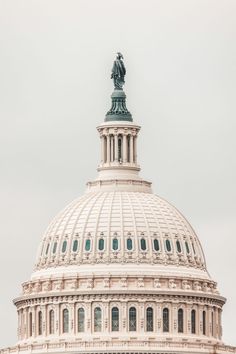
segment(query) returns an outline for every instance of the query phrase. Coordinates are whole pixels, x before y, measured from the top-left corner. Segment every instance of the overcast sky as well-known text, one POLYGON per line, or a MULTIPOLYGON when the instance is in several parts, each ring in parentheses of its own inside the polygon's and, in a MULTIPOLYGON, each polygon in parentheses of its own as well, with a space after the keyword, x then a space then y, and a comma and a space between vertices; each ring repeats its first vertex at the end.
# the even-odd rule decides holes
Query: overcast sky
POLYGON ((39 242, 46 227, 55 214, 69 202, 83 193, 86 181, 93 179, 96 175, 100 149, 96 126, 103 121, 105 114, 110 107, 110 95, 112 91, 110 72, 116 51, 122 51, 127 71, 125 90, 127 97, 127 105, 137 123, 142 125, 138 144, 139 158, 143 177, 152 181, 154 191, 174 204, 187 218, 195 229, 203 245, 209 270, 213 278, 218 281, 220 291, 228 300, 224 308, 223 322, 224 342, 236 345, 235 321, 236 315, 236 287, 235 282, 236 254, 236 158, 235 119, 236 67, 236 0, 157 0, 153 1, 123 0, 90 1, 70 0, 0 0, 0 161, 1 175, 0 192, 1 238, 0 273, 1 284, 0 299, 0 347, 16 344, 17 317, 12 299, 20 294, 22 282, 30 278, 39 242))

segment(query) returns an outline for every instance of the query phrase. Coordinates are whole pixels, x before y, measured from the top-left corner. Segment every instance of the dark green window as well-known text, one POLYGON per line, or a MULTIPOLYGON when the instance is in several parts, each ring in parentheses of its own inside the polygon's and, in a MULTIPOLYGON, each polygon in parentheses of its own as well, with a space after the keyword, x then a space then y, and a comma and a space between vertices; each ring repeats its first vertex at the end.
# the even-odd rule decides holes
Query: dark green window
POLYGON ((85 243, 85 251, 90 251, 91 243, 89 239, 87 239, 85 243))
POLYGON ((114 238, 112 242, 112 249, 114 250, 118 250, 118 245, 119 247, 118 243, 118 239, 116 238, 114 238))
POLYGON ((151 332, 153 331, 153 308, 149 307, 148 307, 146 311, 146 331, 151 332))
POLYGON ((104 239, 99 239, 98 248, 100 251, 104 250, 104 239))
POLYGON ((163 311, 163 332, 169 332, 169 310, 168 308, 164 308, 163 311))
POLYGON ((191 312, 191 333, 194 334, 196 333, 196 312, 197 311, 193 310, 191 312))
POLYGON ((154 239, 153 243, 154 247, 155 252, 156 251, 159 251, 160 250, 159 243, 158 239, 154 239))
POLYGON ((47 255, 48 253, 50 244, 48 242, 45 254, 47 255))
POLYGON ((57 253, 56 252, 57 246, 57 242, 55 242, 53 246, 53 254, 57 253))
POLYGON ((73 245, 73 252, 76 252, 78 248, 78 240, 74 240, 73 245))
POLYGON ((183 309, 179 309, 178 312, 178 333, 183 333, 184 325, 184 314, 183 309))
POLYGON ((129 310, 129 331, 136 331, 137 317, 136 313, 136 309, 135 307, 131 307, 129 310))
POLYGON ((119 331, 119 309, 117 307, 113 307, 112 310, 112 331, 119 331))
POLYGON ((192 241, 192 247, 194 254, 195 255, 196 255, 195 246, 194 248, 194 243, 192 241))
POLYGON ((178 253, 181 253, 182 251, 180 242, 177 240, 176 243, 176 245, 178 253))
POLYGON ((143 250, 143 251, 147 249, 146 245, 146 241, 143 237, 141 240, 141 250, 143 250))
POLYGON ((67 246, 67 241, 65 241, 67 240, 63 241, 62 248, 62 252, 65 253, 67 246))
POLYGON ((187 253, 189 254, 190 252, 189 246, 187 240, 185 243, 187 253))
POLYGON ((171 252, 171 244, 169 239, 168 238, 165 242, 166 246, 166 250, 169 252, 171 252))
POLYGON ((203 335, 206 335, 206 311, 203 311, 202 316, 203 330, 203 335))
POLYGON ((128 250, 132 250, 133 246, 132 245, 132 240, 133 239, 129 238, 127 240, 127 248, 128 250))

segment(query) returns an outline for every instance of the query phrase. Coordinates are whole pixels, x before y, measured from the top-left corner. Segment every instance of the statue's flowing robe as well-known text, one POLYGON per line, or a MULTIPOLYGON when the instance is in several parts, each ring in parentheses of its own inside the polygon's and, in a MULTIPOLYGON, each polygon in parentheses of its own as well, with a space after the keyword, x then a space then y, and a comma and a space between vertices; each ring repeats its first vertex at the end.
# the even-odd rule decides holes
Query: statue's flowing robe
POLYGON ((114 62, 112 70, 112 75, 111 77, 113 78, 114 82, 115 89, 122 89, 123 86, 125 82, 124 79, 124 77, 126 73, 126 70, 123 61, 119 60, 121 59, 116 59, 114 62))
POLYGON ((114 62, 112 70, 112 73, 114 77, 118 77, 119 78, 123 80, 121 81, 124 81, 124 77, 126 73, 126 71, 123 61, 122 61, 118 59, 117 58, 114 62))

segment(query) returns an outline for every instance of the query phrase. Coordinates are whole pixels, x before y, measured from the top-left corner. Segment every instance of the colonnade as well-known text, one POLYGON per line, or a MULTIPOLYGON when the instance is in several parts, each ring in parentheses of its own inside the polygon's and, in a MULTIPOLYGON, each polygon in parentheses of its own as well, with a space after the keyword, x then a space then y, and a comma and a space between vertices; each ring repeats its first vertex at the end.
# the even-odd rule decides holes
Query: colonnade
POLYGON ((100 302, 78 302, 67 304, 63 303, 59 304, 35 305, 22 309, 18 311, 19 320, 18 327, 18 332, 19 340, 25 340, 29 338, 54 335, 60 336, 66 333, 73 335, 91 334, 99 332, 106 335, 114 331, 112 310, 116 309, 116 331, 122 334, 126 333, 135 332, 139 335, 151 332, 155 335, 166 334, 204 336, 219 339, 221 338, 221 308, 217 306, 200 304, 185 304, 180 301, 179 303, 160 303, 149 301, 140 302, 132 301, 123 303, 104 300, 100 302), (131 322, 134 318, 131 319, 131 312, 133 315, 135 310, 135 326, 131 331, 131 322), (99 322, 99 327, 96 319, 98 308, 100 312, 99 322), (79 317, 79 313, 83 313, 83 324, 79 317), (167 317, 168 313, 168 326, 166 325, 167 317), (182 317, 180 318, 180 312, 182 312, 182 317), (68 322, 65 322, 65 315, 68 322), (150 312, 152 315, 152 320, 150 317, 150 312), (52 321, 52 312, 53 314, 53 324, 52 321), (152 322, 151 328, 150 321, 152 322))
POLYGON ((108 134, 101 136, 101 164, 119 163, 128 164, 137 164, 137 136, 133 136, 132 134, 124 135, 126 134, 108 134))

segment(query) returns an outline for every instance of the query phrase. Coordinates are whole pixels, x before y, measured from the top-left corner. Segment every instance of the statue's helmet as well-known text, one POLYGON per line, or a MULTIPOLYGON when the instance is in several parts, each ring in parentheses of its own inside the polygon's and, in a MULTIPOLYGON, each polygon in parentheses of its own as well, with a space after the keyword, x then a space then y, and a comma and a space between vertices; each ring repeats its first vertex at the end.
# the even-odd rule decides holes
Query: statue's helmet
POLYGON ((117 52, 117 54, 118 58, 119 58, 123 59, 123 55, 119 52, 117 52))

